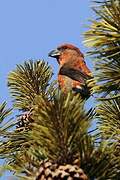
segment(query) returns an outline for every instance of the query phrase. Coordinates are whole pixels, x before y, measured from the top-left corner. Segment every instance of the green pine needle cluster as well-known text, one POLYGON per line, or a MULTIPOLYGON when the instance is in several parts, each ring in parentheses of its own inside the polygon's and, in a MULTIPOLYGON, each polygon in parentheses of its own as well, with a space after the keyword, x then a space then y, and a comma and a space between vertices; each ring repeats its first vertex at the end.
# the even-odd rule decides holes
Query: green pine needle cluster
MULTIPOLYGON (((115 155, 118 159, 118 170, 120 167, 120 111, 120 0, 108 0, 110 1, 103 0, 105 1, 100 1, 96 3, 93 9, 96 15, 96 19, 91 21, 91 24, 88 31, 85 34, 85 44, 91 49, 88 53, 91 57, 94 64, 94 72, 96 84, 93 89, 96 94, 98 102, 98 105, 96 106, 96 110, 97 126, 100 132, 102 142, 105 142, 107 146, 111 147, 112 151, 111 153, 115 155)), ((116 173, 115 179, 120 179, 119 178, 120 174, 119 170, 116 173)))
POLYGON ((30 60, 28 61, 24 61, 26 62, 22 65, 17 65, 16 69, 9 74, 8 79, 8 86, 10 90, 12 96, 14 100, 14 105, 19 109, 29 110, 32 106, 33 101, 36 95, 40 95, 41 93, 44 97, 46 94, 46 90, 49 84, 48 84, 52 76, 52 68, 46 63, 44 61, 38 60, 34 62, 32 61, 34 60, 30 60))
POLYGON ((120 2, 116 0, 116 1, 110 0, 112 1, 107 2, 107 1, 102 2, 103 4, 99 6, 93 7, 93 9, 97 17, 97 19, 95 20, 91 20, 91 24, 88 31, 86 32, 85 33, 85 43, 88 47, 93 48, 89 51, 89 55, 91 55, 95 65, 94 67, 95 71, 95 78, 98 85, 94 89, 95 92, 100 92, 103 97, 108 95, 112 93, 116 95, 116 93, 120 92, 120 2))

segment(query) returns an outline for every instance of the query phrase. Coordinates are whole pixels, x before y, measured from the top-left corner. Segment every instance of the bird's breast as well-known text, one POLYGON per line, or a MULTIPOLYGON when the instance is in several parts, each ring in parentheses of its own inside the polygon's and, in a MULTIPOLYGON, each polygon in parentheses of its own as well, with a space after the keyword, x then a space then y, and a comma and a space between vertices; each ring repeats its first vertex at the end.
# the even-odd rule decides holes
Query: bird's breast
POLYGON ((73 80, 70 78, 64 75, 58 75, 58 81, 60 88, 61 89, 65 92, 67 92, 73 89, 73 88, 77 88, 80 89, 82 84, 84 83, 84 81, 82 82, 83 81, 80 82, 73 80))

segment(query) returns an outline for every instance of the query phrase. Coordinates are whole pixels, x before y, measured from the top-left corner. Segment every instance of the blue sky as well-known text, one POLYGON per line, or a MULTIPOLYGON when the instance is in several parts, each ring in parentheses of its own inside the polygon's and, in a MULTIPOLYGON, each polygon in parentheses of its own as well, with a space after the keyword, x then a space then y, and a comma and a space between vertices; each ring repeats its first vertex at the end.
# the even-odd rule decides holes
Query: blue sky
MULTIPOLYGON (((55 75, 57 74, 58 68, 57 62, 53 59, 48 57, 48 52, 62 43, 67 42, 74 44, 80 48, 84 54, 88 49, 82 44, 83 38, 83 32, 85 32, 85 27, 88 23, 88 19, 93 15, 90 8, 91 4, 91 0, 1 0, 0 3, 0 91, 0 103, 4 100, 8 101, 9 106, 11 100, 8 92, 7 85, 7 77, 8 73, 14 69, 16 65, 24 62, 24 60, 31 59, 43 59, 49 62, 49 63, 53 68, 55 75)), ((92 68, 90 60, 86 58, 87 63, 90 68, 92 68)), ((5 177, 2 178, 5 179, 5 177)))
MULTIPOLYGON (((48 52, 52 49, 64 42, 69 42, 77 45, 84 53, 88 50, 84 46, 82 42, 83 38, 82 39, 82 34, 85 30, 85 25, 88 24, 88 20, 91 16, 91 8, 90 10, 91 0, 2 0, 0 2, 0 90, 1 88, 0 97, 0 103, 4 100, 10 101, 7 88, 7 76, 10 71, 14 69, 16 64, 22 63, 24 60, 31 59, 44 59, 49 62, 52 66, 56 75, 58 68, 57 63, 54 59, 48 58, 48 52)), ((87 59, 87 63, 90 68, 89 59, 87 59)))

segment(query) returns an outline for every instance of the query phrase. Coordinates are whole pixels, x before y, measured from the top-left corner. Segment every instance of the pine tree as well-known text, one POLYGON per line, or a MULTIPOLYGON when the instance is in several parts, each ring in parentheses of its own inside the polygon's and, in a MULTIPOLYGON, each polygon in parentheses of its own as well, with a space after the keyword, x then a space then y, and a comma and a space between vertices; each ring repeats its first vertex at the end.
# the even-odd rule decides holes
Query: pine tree
POLYGON ((97 85, 92 89, 97 93, 99 105, 96 108, 97 115, 98 121, 98 128, 100 132, 101 136, 101 140, 107 144, 107 146, 110 146, 113 150, 112 154, 118 158, 118 170, 114 179, 119 179, 120 175, 120 0, 110 0, 108 1, 101 1, 97 2, 98 7, 93 7, 94 12, 97 14, 97 20, 92 21, 92 23, 89 29, 85 34, 85 44, 92 49, 88 54, 91 56, 94 61, 94 72, 95 80, 97 85))
POLYGON ((16 69, 11 72, 8 77, 8 85, 13 101, 13 108, 7 110, 6 103, 1 104, 0 109, 0 133, 1 137, 0 146, 0 157, 6 160, 5 167, 1 169, 6 168, 14 173, 14 175, 20 179, 43 180, 47 179, 51 180, 68 179, 68 180, 77 179, 83 180, 92 179, 102 180, 106 179, 117 180, 120 176, 120 93, 120 67, 119 58, 120 48, 119 44, 120 36, 120 5, 119 1, 106 0, 94 3, 97 5, 93 8, 98 19, 92 21, 88 31, 85 34, 85 42, 87 46, 91 47, 89 54, 95 62, 94 69, 94 75, 96 83, 92 89, 97 97, 96 108, 89 109, 85 108, 86 100, 82 99, 80 95, 75 95, 71 92, 64 94, 58 89, 56 82, 51 80, 53 74, 52 69, 44 60, 38 60, 34 61, 30 60, 23 62, 25 64, 17 65, 16 69), (96 120, 97 122, 97 127, 91 130, 91 123, 96 120))

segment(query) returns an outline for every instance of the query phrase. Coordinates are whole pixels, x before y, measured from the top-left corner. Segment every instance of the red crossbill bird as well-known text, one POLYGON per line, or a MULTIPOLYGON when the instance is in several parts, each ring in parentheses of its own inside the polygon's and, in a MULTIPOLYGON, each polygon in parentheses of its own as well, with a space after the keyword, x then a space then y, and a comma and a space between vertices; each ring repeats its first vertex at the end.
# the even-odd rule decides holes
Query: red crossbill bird
POLYGON ((73 45, 69 44, 63 44, 56 49, 51 51, 48 55, 51 57, 56 58, 59 65, 58 82, 61 90, 63 90, 63 92, 67 92, 71 90, 72 90, 77 93, 80 93, 82 97, 88 98, 90 95, 90 91, 87 85, 86 81, 91 78, 92 78, 91 72, 86 65, 85 61, 84 60, 84 56, 82 52, 78 48, 73 45))

